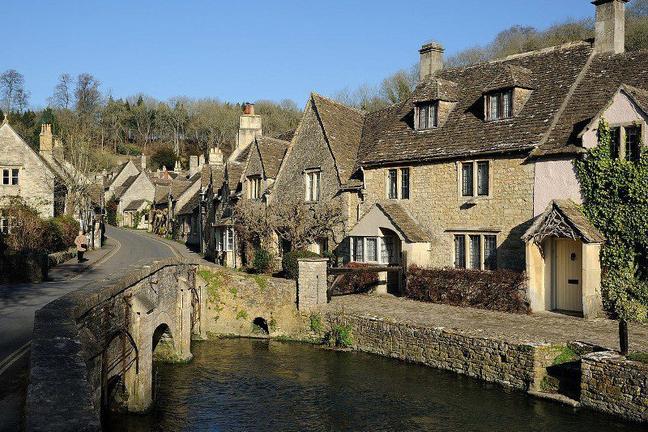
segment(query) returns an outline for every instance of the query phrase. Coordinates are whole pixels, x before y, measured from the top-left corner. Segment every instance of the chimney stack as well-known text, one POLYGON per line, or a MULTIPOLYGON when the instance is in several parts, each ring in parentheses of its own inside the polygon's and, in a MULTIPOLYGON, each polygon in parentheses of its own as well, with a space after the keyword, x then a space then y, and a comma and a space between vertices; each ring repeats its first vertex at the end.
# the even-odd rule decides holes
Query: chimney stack
POLYGON ((597 54, 617 54, 625 52, 625 4, 630 0, 596 0, 592 2, 596 7, 595 42, 594 49, 597 54))
POLYGON ((190 155, 189 160, 189 175, 192 176, 196 174, 200 170, 198 156, 196 155, 190 155))
POLYGON ((215 147, 210 150, 210 152, 208 158, 208 164, 211 165, 223 165, 224 163, 224 159, 222 151, 219 148, 215 147))
POLYGON ((143 154, 141 155, 140 166, 143 171, 146 171, 148 167, 147 166, 147 156, 143 154))
POLYGON ((236 139, 236 147, 230 157, 230 158, 235 159, 240 153, 244 149, 250 144, 252 143, 257 136, 262 136, 262 121, 260 115, 255 115, 254 104, 250 103, 245 103, 243 107, 243 112, 240 118, 239 130, 236 139))
POLYGON ((422 82, 428 79, 442 69, 444 65, 443 57, 445 51, 442 45, 436 42, 429 42, 421 46, 423 47, 419 50, 420 56, 420 61, 419 82, 422 82))
POLYGON ((41 124, 41 131, 39 139, 39 148, 41 153, 46 152, 51 153, 53 150, 53 143, 52 124, 41 124))

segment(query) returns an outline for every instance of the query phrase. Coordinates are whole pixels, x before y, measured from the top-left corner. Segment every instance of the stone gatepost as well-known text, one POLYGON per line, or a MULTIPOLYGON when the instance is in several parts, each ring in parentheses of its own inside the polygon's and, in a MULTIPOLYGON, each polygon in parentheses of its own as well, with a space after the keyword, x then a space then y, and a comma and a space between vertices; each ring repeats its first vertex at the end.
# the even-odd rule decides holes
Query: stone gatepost
POLYGON ((328 286, 327 279, 327 270, 328 258, 304 258, 298 260, 297 306, 299 310, 307 310, 328 302, 327 295, 328 286))
POLYGON ((178 282, 180 290, 178 296, 178 313, 177 317, 178 323, 174 337, 174 344, 176 352, 176 357, 178 361, 187 361, 191 360, 193 356, 191 352, 191 324, 192 302, 192 294, 191 287, 186 278, 180 278, 178 282))

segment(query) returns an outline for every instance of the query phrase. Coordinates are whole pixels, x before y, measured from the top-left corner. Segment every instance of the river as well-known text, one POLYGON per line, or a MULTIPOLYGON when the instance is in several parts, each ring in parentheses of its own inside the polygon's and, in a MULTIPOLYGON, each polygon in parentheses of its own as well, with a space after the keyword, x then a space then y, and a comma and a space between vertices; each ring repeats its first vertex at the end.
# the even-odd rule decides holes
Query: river
POLYGON ((575 410, 555 403, 532 398, 521 392, 510 391, 466 377, 447 372, 362 353, 329 351, 314 346, 274 341, 239 339, 222 340, 193 343, 194 361, 185 365, 157 365, 155 371, 156 393, 156 407, 146 416, 115 415, 108 421, 107 430, 115 432, 184 431, 444 431, 452 432, 483 431, 533 431, 590 432, 639 431, 639 427, 588 410, 575 410))

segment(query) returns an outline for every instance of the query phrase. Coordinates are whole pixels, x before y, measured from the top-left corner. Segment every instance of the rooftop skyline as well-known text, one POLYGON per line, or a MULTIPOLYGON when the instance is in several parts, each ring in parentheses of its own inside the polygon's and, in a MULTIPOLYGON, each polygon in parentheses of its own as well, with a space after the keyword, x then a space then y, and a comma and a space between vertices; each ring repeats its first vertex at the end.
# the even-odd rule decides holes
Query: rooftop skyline
POLYGON ((3 7, 5 43, 2 70, 15 69, 24 74, 32 108, 45 107, 60 74, 89 72, 101 81, 101 91, 117 98, 142 93, 163 100, 175 96, 210 97, 232 102, 292 99, 301 107, 311 90, 330 96, 345 88, 355 88, 363 84, 377 84, 396 70, 409 68, 418 61, 418 49, 425 41, 434 40, 442 43, 448 57, 468 47, 487 44, 501 31, 514 25, 533 26, 541 30, 569 18, 578 19, 594 16, 594 8, 588 0, 533 0, 522 2, 515 0, 440 2, 415 0, 397 5, 384 0, 362 1, 301 2, 289 0, 277 4, 253 0, 245 2, 209 2, 205 0, 192 0, 161 3, 143 0, 134 4, 121 0, 91 5, 78 0, 63 2, 9 0, 3 7))

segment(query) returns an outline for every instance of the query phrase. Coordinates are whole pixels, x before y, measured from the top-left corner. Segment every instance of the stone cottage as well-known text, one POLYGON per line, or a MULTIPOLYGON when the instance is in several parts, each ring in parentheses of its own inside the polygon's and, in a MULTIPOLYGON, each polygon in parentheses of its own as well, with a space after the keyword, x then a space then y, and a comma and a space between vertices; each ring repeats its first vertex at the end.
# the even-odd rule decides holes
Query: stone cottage
POLYGON ((360 222, 350 231, 350 260, 370 263, 397 264, 406 250, 409 263, 423 266, 481 270, 508 269, 529 273, 529 295, 532 311, 564 310, 590 317, 601 313, 599 249, 604 239, 580 212, 581 194, 572 161, 598 142, 597 128, 601 117, 609 121, 615 136, 613 152, 620 158, 635 160, 646 137, 648 65, 648 52, 624 52, 624 0, 597 0, 595 40, 567 44, 458 69, 443 67, 443 48, 434 42, 421 47, 420 82, 409 100, 367 116, 357 160, 364 173, 360 222))

